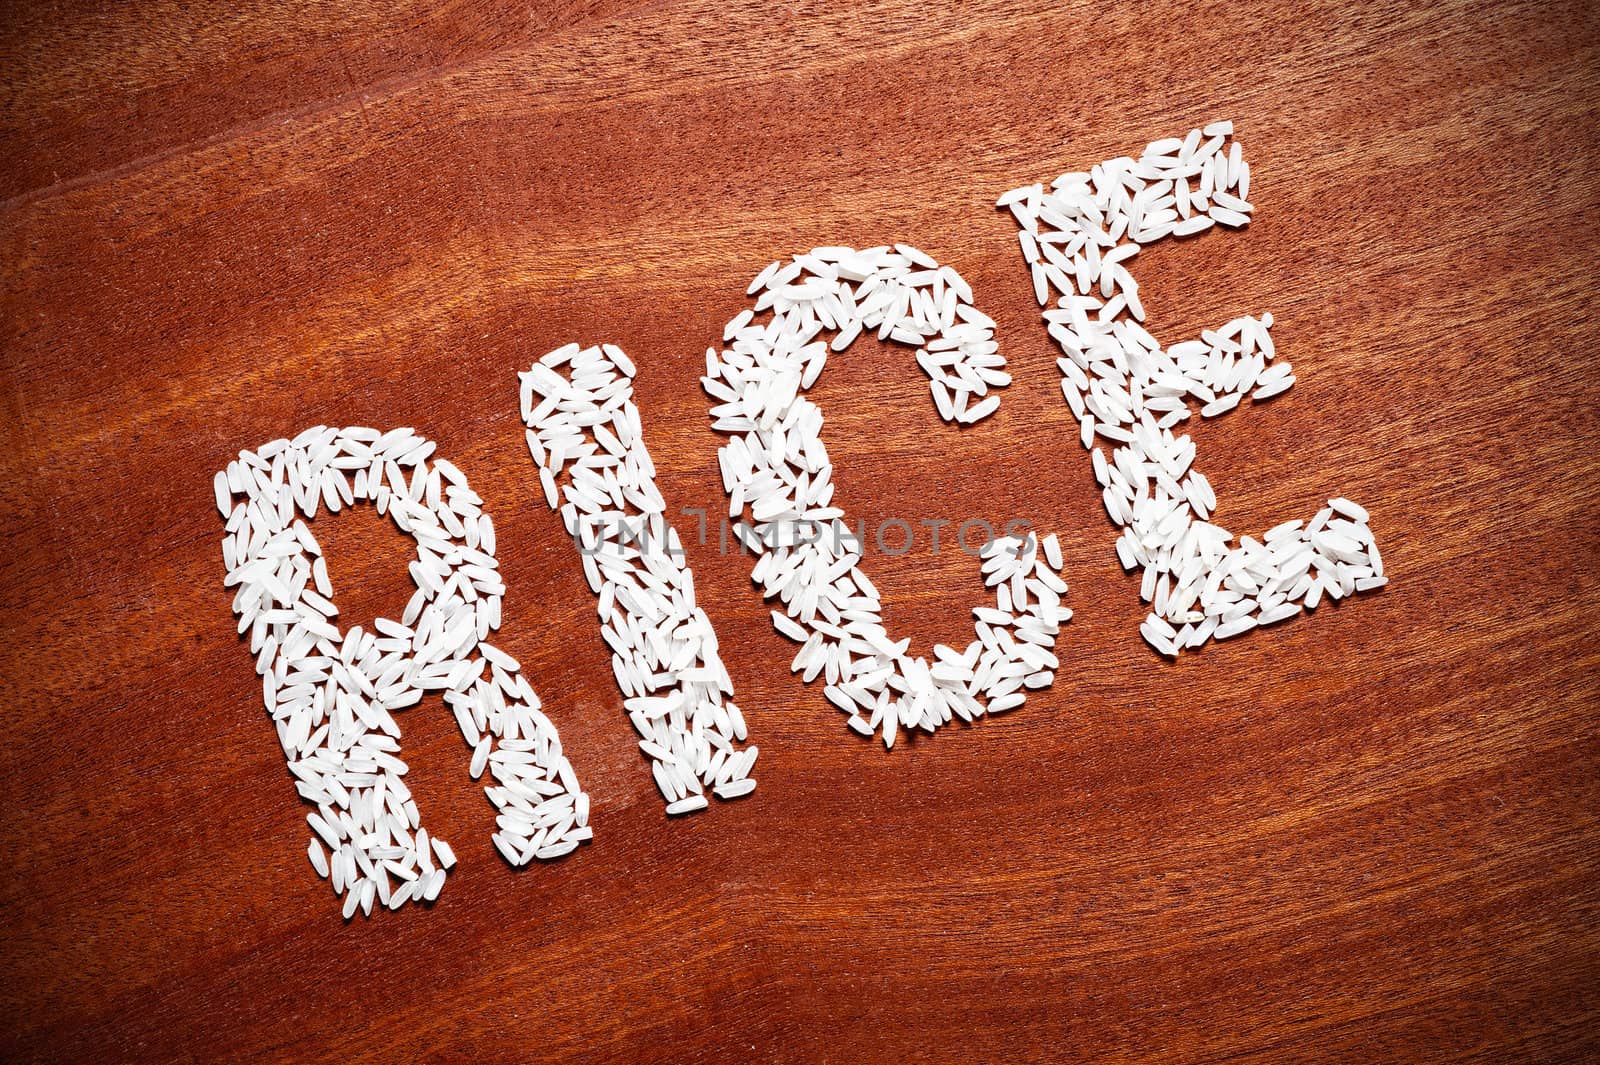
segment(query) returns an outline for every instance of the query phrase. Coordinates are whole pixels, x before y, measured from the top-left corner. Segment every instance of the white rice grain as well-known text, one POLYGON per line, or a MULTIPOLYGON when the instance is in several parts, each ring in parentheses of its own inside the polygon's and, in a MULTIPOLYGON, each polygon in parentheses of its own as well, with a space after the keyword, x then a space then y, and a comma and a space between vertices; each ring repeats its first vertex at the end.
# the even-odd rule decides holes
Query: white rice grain
POLYGON ((458 468, 441 458, 428 465, 435 445, 410 431, 313 426, 295 437, 242 453, 212 480, 225 521, 225 587, 238 587, 234 604, 262 680, 262 695, 301 795, 319 808, 309 815, 308 860, 345 900, 343 914, 370 913, 375 901, 391 908, 436 899, 455 857, 444 841, 428 836, 406 786, 394 713, 418 703, 427 690, 440 693, 474 751, 469 769, 474 776, 489 768, 495 784, 486 789, 503 825, 494 837, 506 860, 523 865, 528 832, 503 826, 520 823, 530 794, 581 796, 555 731, 514 660, 483 641, 499 624, 502 586, 493 552, 492 524, 458 468), (411 571, 417 588, 400 623, 380 618, 371 627, 341 631, 330 621, 338 614, 322 553, 308 525, 324 505, 331 512, 356 503, 373 503, 418 545, 411 571), (430 848, 442 858, 422 890, 409 886, 431 865, 430 848))
MULTIPOLYGON (((1048 567, 1060 568, 1059 542, 1009 537, 990 546, 984 571, 996 601, 973 625, 978 638, 963 653, 938 645, 932 662, 908 656, 909 640, 892 638, 884 628, 880 595, 860 567, 861 547, 844 534, 785 539, 786 525, 832 494, 832 467, 821 437, 822 413, 803 393, 815 381, 829 352, 843 351, 863 331, 918 349, 916 362, 930 378, 930 398, 943 421, 970 425, 993 415, 1010 380, 994 339, 994 321, 971 305, 972 291, 957 273, 907 245, 866 249, 820 248, 758 275, 749 292, 758 295, 755 311, 742 310, 725 329, 725 349, 708 353, 704 390, 713 399, 712 425, 732 438, 719 454, 723 481, 742 542, 756 555, 752 579, 784 607, 771 613, 776 630, 801 645, 791 667, 808 683, 823 676, 825 696, 857 734, 879 737, 891 748, 901 728, 929 730, 1022 705, 1024 692, 1048 686, 1058 663, 1048 651, 1071 612, 1059 605, 1067 587, 1048 567)), ((1009 202, 1022 216, 1039 213, 1031 192, 1009 202)), ((1035 263, 1036 284, 1048 285, 1044 265, 1035 263)), ((743 786, 734 783, 713 786, 718 795, 743 786)))
MULTIPOLYGON (((558 384, 568 402, 523 412, 547 500, 580 548, 585 575, 598 598, 597 610, 625 706, 670 814, 706 808, 683 796, 713 786, 711 751, 734 752, 748 737, 743 714, 731 699, 732 689, 710 620, 696 604, 693 575, 682 556, 681 540, 665 518, 665 503, 657 487, 654 464, 640 432, 641 418, 631 396, 636 367, 618 347, 610 344, 582 349, 570 344, 560 349, 573 374, 558 384)), ((758 749, 750 746, 744 771, 726 778, 715 794, 729 799, 748 794, 756 784, 746 776, 758 749)), ((744 332, 751 318, 748 311, 727 326, 730 336, 744 332)), ((757 505, 787 505, 771 495, 757 505)), ((729 480, 729 457, 724 455, 724 480, 729 480)), ((790 634, 803 641, 805 633, 796 627, 790 634)))
POLYGON ((1234 547, 1232 533, 1209 522, 1218 502, 1208 480, 1194 468, 1194 445, 1172 429, 1196 408, 1205 419, 1236 409, 1246 394, 1259 401, 1281 394, 1296 382, 1290 365, 1275 360, 1271 314, 1236 319, 1195 339, 1162 348, 1139 323, 1142 315, 1127 266, 1142 245, 1166 235, 1189 236, 1217 224, 1240 228, 1250 222, 1249 173, 1230 121, 1223 121, 1148 145, 1139 159, 1121 158, 1100 163, 1084 175, 1064 174, 1051 185, 1057 194, 1045 202, 1037 185, 1012 190, 998 199, 1019 222, 1019 241, 1049 333, 1061 347, 1062 393, 1079 423, 1081 442, 1094 455, 1094 472, 1108 515, 1123 530, 1115 549, 1125 569, 1143 569, 1141 595, 1155 608, 1140 630, 1158 652, 1169 655, 1277 622, 1331 598, 1379 587, 1386 578, 1365 509, 1340 496, 1308 523, 1282 522, 1260 542, 1245 537, 1234 547), (1072 270, 1045 271, 1038 255, 1056 248, 1078 249, 1072 270), (1113 444, 1109 462, 1096 444, 1097 436, 1113 444), (1350 528, 1334 525, 1335 512, 1350 528))

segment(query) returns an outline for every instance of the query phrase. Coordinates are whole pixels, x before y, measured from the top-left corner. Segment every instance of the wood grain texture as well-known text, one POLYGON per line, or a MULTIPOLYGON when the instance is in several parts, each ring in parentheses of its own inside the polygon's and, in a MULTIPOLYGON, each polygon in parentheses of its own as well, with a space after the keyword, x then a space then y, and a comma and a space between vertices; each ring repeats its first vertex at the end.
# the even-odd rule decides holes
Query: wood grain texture
MULTIPOLYGON (((373 5, 8 4, 0 50, 0 331, 3 410, 0 815, 0 1059, 21 1060, 540 1060, 580 1062, 1587 1061, 1600 1056, 1600 469, 1595 247, 1600 235, 1600 17, 1589 3, 1266 3, 731 6, 705 1, 373 5), (882 751, 794 678, 743 561, 691 542, 689 555, 761 753, 755 796, 668 824, 629 733, 574 552, 540 499, 515 408, 515 370, 566 339, 620 342, 640 366, 637 394, 670 508, 723 506, 698 367, 760 265, 813 244, 911 240, 969 277, 1017 375, 996 418, 960 433, 939 424, 907 353, 859 342, 818 383, 845 508, 866 521, 1021 517, 1062 536, 1075 609, 1056 687, 1015 714, 882 751), (598 840, 567 860, 513 872, 491 850, 489 813, 449 716, 432 700, 402 718, 413 791, 462 862, 437 906, 347 924, 303 857, 306 829, 223 592, 210 476, 233 452, 315 423, 417 426, 466 472, 496 521, 508 592, 502 643, 525 663, 593 797, 598 840), (1113 156, 1219 116, 1234 116, 1254 166, 1255 224, 1139 256, 1154 332, 1169 342, 1237 314, 1271 310, 1301 381, 1289 395, 1193 430, 1230 528, 1253 532, 1342 492, 1369 506, 1394 582, 1386 591, 1166 664, 1138 639, 1137 581, 1122 573, 997 192, 1113 156)), ((979 589, 971 559, 923 540, 907 556, 868 559, 893 624, 923 648, 964 631, 979 589)), ((409 591, 406 541, 368 512, 317 521, 347 622, 398 610, 409 591)))

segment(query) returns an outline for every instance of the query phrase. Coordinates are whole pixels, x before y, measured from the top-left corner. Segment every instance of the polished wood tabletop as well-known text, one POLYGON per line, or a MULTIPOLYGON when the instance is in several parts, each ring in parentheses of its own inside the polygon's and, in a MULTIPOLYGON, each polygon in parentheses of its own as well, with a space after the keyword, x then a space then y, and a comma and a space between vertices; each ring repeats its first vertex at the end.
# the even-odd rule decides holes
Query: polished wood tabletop
MULTIPOLYGON (((7 2, 0 17, 0 517, 0 738, 0 1060, 20 1061, 1123 1062, 1580 1062, 1600 1059, 1600 313, 1600 9, 1585 3, 901 3, 753 6, 693 0, 127 4, 7 2), (491 847, 492 817, 451 716, 434 697, 400 717, 412 792, 461 860, 436 904, 346 921, 304 856, 308 830, 225 590, 212 476, 240 451, 317 424, 415 427, 464 472, 495 522, 507 592, 499 644, 521 660, 593 801, 594 841, 568 857, 515 871, 491 847), (916 654, 967 641, 983 591, 974 558, 930 539, 936 522, 1023 520, 1061 538, 1070 590, 1057 682, 1016 712, 884 748, 849 732, 818 686, 802 686, 743 558, 686 512, 726 509, 700 371, 761 266, 814 245, 912 242, 969 279, 1016 377, 997 415, 970 429, 942 425, 909 350, 866 339, 836 357, 815 387, 844 509, 871 528, 899 518, 917 533, 910 550, 863 563, 916 654), (1153 245, 1137 261, 1152 332, 1171 343, 1237 315, 1266 313, 1299 381, 1288 394, 1190 428, 1228 529, 1255 534, 1343 494, 1369 508, 1391 585, 1169 663, 1141 640, 1138 576, 1124 573, 1000 194, 1231 117, 1253 169, 1249 229, 1153 245), (619 343, 634 359, 646 438, 760 755, 753 796, 669 821, 621 705, 576 550, 542 499, 517 410, 516 370, 570 340, 619 343)), ((315 519, 345 624, 398 615, 410 593, 410 540, 365 507, 315 519)))

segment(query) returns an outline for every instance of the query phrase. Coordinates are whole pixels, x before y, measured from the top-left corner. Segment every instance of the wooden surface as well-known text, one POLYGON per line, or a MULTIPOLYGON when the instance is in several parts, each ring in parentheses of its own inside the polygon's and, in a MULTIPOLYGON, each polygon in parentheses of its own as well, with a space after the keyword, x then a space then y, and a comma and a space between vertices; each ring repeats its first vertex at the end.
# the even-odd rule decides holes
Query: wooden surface
MULTIPOLYGON (((1271 3, 840 5, 767 13, 719 3, 328 3, 7 4, 0 55, 3 470, 0 960, 0 1060, 461 1060, 628 1062, 1585 1061, 1600 1055, 1600 570, 1595 249, 1600 233, 1599 17, 1593 5, 1271 3), (883 752, 795 679, 742 560, 690 543, 690 560, 761 752, 755 796, 668 824, 622 713, 574 551, 540 500, 515 408, 514 371, 564 340, 621 342, 640 365, 638 396, 671 508, 723 506, 698 366, 761 264, 814 244, 911 240, 969 277, 1017 374, 997 417, 967 432, 940 426, 907 353, 859 343, 818 384, 845 507, 866 521, 1022 517, 1063 537, 1074 607, 1057 685, 1018 713, 883 752), (315 423, 417 426, 465 471, 495 517, 508 592, 502 643, 524 661, 593 797, 597 842, 564 861, 513 872, 491 851, 490 814, 448 713, 431 701, 401 719, 426 822, 462 856, 437 906, 346 923, 303 857, 307 831, 223 591, 210 477, 235 451, 315 423), (1253 533, 1342 492, 1369 506, 1394 583, 1386 590, 1168 664, 1141 643, 1135 578, 1122 574, 998 194, 1230 115, 1254 164, 1255 224, 1139 256, 1156 335, 1171 341, 1237 314, 1269 311, 1301 381, 1289 395, 1194 430, 1229 527, 1253 533)), ((922 648, 961 637, 980 593, 971 559, 923 539, 906 557, 868 559, 895 625, 922 648)), ((365 511, 317 521, 348 623, 402 607, 408 542, 365 511)))

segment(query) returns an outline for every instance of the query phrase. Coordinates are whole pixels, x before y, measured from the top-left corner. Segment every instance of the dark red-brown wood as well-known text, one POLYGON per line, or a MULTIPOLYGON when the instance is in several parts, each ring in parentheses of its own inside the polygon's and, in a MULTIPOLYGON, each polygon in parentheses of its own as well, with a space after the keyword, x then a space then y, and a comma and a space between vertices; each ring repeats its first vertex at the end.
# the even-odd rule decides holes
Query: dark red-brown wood
MULTIPOLYGON (((0 769, 0 1058, 7 1060, 537 1060, 594 1062, 1585 1061, 1600 1056, 1600 578, 1596 241, 1600 236, 1600 18, 1588 3, 1264 4, 877 3, 766 10, 716 3, 332 3, 12 3, 0 17, 1 514, 0 769), (690 557, 761 753, 755 796, 668 824, 619 706, 575 554, 540 499, 515 408, 515 370, 567 339, 620 342, 639 363, 638 398, 671 507, 723 506, 698 368, 763 263, 814 244, 912 240, 969 277, 1017 374, 997 417, 967 432, 940 426, 908 353, 862 341, 818 385, 845 507, 867 521, 1022 517, 1062 536, 1075 609, 1056 686, 1017 713, 882 751, 792 676, 744 561, 690 541, 690 557), (302 856, 307 831, 227 605, 209 480, 234 451, 316 423, 417 426, 466 472, 496 520, 508 592, 502 643, 524 661, 594 799, 596 843, 558 863, 511 871, 489 845, 490 815, 448 714, 431 701, 401 719, 423 817, 462 857, 437 906, 348 923, 302 856), (1368 505, 1395 582, 1386 590, 1168 664, 1140 641, 1136 579, 1122 573, 998 192, 1231 115, 1254 165, 1255 224, 1140 255, 1142 289, 1156 335, 1171 341, 1237 314, 1269 311, 1301 381, 1287 396, 1193 429, 1230 528, 1254 532, 1342 492, 1368 505)), ((961 637, 980 591, 969 557, 929 551, 926 534, 906 557, 868 559, 893 621, 922 648, 961 637)), ((347 621, 401 609, 407 542, 368 512, 317 520, 347 621)))

